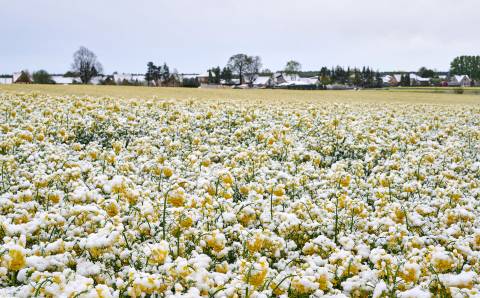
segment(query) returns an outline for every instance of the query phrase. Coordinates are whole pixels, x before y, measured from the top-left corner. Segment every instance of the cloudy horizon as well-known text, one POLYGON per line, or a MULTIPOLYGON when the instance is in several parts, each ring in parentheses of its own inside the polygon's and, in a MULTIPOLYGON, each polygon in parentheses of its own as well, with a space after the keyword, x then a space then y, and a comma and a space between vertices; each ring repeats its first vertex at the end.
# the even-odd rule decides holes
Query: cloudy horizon
POLYGON ((480 2, 472 0, 428 0, 396 2, 381 0, 300 1, 270 0, 219 1, 215 0, 193 1, 182 0, 172 1, 119 1, 107 0, 100 3, 91 0, 75 1, 46 0, 42 1, 12 1, 0 0, 0 17, 4 26, 0 44, 0 74, 10 73, 24 69, 32 70, 45 69, 52 73, 63 73, 70 69, 73 52, 84 45, 96 53, 106 73, 119 72, 144 73, 148 60, 158 64, 165 62, 182 73, 198 73, 217 65, 224 66, 231 55, 238 53, 261 56, 264 68, 280 71, 288 60, 298 60, 305 70, 317 70, 324 66, 368 66, 381 71, 405 70, 412 71, 424 66, 446 72, 453 57, 461 55, 480 55, 480 39, 475 37, 480 26, 480 19, 476 15, 480 8, 480 2))

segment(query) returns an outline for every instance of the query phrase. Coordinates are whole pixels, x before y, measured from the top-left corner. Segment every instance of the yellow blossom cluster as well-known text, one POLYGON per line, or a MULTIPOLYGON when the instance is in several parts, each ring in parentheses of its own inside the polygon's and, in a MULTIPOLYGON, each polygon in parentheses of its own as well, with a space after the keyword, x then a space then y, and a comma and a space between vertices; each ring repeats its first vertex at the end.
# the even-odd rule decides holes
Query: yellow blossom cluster
POLYGON ((480 296, 480 114, 479 105, 336 103, 305 99, 277 102, 269 100, 180 100, 99 98, 68 96, 59 97, 35 94, 0 94, 0 293, 0 297, 298 297, 453 297, 480 296))

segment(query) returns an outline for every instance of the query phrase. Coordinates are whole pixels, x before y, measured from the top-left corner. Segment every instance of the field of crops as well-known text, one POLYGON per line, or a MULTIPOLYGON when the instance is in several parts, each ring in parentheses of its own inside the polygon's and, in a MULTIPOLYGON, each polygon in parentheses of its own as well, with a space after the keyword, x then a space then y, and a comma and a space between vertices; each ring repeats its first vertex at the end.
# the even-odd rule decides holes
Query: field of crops
POLYGON ((459 297, 480 296, 480 108, 473 96, 437 95, 441 104, 420 104, 407 101, 404 96, 421 96, 427 103, 426 95, 380 93, 383 97, 398 96, 394 101, 367 99, 381 96, 373 92, 329 93, 277 92, 281 99, 261 97, 268 91, 258 91, 259 101, 248 93, 221 93, 217 98, 143 99, 7 92, 0 95, 0 297, 299 297, 459 297), (222 98, 227 94, 252 96, 247 100, 222 98), (350 95, 355 100, 336 100, 336 94, 350 95))

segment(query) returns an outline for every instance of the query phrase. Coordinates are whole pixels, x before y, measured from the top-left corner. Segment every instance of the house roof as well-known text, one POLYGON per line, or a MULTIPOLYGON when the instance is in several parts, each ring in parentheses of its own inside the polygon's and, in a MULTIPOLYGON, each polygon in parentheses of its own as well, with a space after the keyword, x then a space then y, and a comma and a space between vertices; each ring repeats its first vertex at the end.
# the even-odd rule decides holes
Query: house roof
POLYGON ((454 79, 458 82, 460 82, 465 79, 468 80, 469 78, 469 76, 467 75, 454 75, 454 79))
POLYGON ((22 73, 23 72, 15 72, 14 74, 13 72, 13 76, 12 80, 14 84, 17 80, 18 80, 22 73))
POLYGON ((392 77, 393 76, 387 75, 383 76, 382 79, 383 83, 389 83, 391 81, 392 77))
POLYGON ((308 78, 299 78, 296 80, 289 80, 286 82, 277 85, 281 87, 284 86, 298 86, 313 85, 317 83, 318 81, 318 79, 308 78))
POLYGON ((113 75, 114 79, 114 81, 125 81, 123 80, 130 81, 137 81, 135 80, 141 81, 139 82, 145 81, 145 75, 129 74, 125 74, 115 74, 113 75))
MULTIPOLYGON (((200 74, 196 77, 207 77, 207 78, 209 77, 209 73, 207 72, 200 74)), ((212 77, 215 77, 215 73, 213 72, 211 72, 212 77)))
POLYGON ((415 80, 421 82, 428 82, 432 79, 430 78, 425 78, 421 77, 414 73, 411 73, 410 75, 410 79, 413 80, 415 80))
POLYGON ((193 79, 197 78, 198 75, 196 74, 181 74, 180 76, 184 79, 193 79))
POLYGON ((264 85, 268 84, 268 83, 271 78, 270 76, 257 76, 253 82, 254 85, 264 85))
POLYGON ((78 77, 66 77, 59 75, 55 75, 51 77, 53 81, 57 84, 72 84, 73 82, 74 81, 81 82, 81 79, 78 77))

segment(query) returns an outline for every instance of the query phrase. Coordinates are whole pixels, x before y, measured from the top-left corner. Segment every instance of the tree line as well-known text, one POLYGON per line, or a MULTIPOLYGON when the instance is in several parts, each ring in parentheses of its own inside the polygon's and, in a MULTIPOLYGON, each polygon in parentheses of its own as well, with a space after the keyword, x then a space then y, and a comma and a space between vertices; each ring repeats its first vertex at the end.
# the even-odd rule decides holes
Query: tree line
MULTIPOLYGON (((302 66, 298 61, 292 60, 287 62, 282 72, 286 74, 313 77, 318 77, 321 86, 332 84, 351 85, 366 88, 377 88, 383 86, 382 73, 369 67, 355 68, 337 66, 333 67, 323 67, 318 71, 302 72, 302 66)), ((257 76, 262 75, 270 76, 274 74, 268 69, 262 69, 263 64, 260 57, 241 53, 231 56, 224 67, 217 66, 208 69, 208 83, 215 84, 225 83, 229 84, 236 83, 243 84, 253 82, 257 76)), ((81 83, 86 84, 90 83, 93 77, 103 74, 103 67, 94 52, 82 46, 73 55, 73 62, 70 70, 66 75, 80 78, 81 83)), ((157 66, 152 62, 148 62, 145 77, 148 86, 172 86, 172 81, 179 80, 176 71, 171 72, 169 66, 165 63, 157 66)), ((480 80, 480 56, 460 56, 453 59, 450 66, 450 75, 467 75, 474 80, 480 80)), ((27 83, 50 84, 55 83, 48 72, 44 70, 39 70, 30 75, 27 71, 23 71, 17 81, 27 83)), ((416 72, 422 78, 438 78, 438 74, 434 70, 423 67, 416 72)), ((401 75, 400 86, 410 86, 410 76, 407 72, 401 75)), ((195 86, 199 84, 193 78, 184 82, 184 85, 195 86)), ((107 79, 105 83, 114 83, 107 79)))

